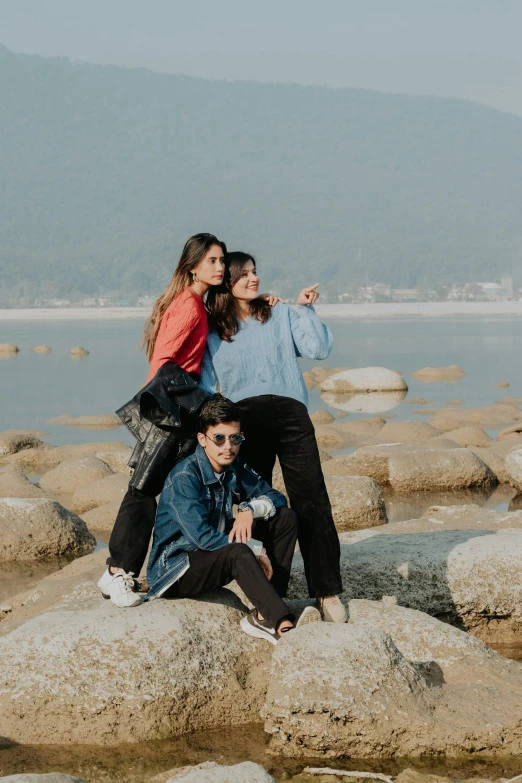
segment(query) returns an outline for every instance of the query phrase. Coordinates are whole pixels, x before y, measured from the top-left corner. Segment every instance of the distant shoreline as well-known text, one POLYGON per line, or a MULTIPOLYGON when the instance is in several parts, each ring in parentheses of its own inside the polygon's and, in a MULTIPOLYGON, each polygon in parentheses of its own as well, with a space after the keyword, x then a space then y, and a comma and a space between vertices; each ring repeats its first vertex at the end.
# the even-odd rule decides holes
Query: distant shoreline
MULTIPOLYGON (((339 304, 318 304, 316 309, 321 318, 363 318, 428 317, 439 318, 460 316, 487 317, 522 317, 522 300, 511 302, 446 302, 339 304)), ((150 313, 150 308, 136 307, 99 307, 97 308, 44 308, 22 309, 0 309, 0 322, 15 321, 76 321, 145 319, 150 313)))

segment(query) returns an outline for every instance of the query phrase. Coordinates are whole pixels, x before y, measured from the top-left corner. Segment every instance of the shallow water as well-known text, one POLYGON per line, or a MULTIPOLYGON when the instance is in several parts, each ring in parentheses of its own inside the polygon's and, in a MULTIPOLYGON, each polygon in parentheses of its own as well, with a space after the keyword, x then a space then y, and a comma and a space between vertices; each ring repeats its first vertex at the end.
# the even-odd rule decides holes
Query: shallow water
POLYGON ((66 772, 94 783, 110 781, 121 783, 145 783, 156 775, 176 767, 196 764, 209 760, 230 765, 249 760, 262 765, 280 782, 291 780, 308 765, 340 769, 379 772, 393 776, 409 766, 421 772, 460 778, 510 778, 519 773, 522 766, 522 759, 510 757, 502 760, 472 759, 435 759, 427 761, 402 759, 366 761, 343 759, 330 760, 312 759, 295 761, 268 755, 266 751, 267 737, 261 725, 250 725, 197 733, 170 740, 112 747, 86 746, 16 746, 0 748, 0 776, 21 773, 66 772))

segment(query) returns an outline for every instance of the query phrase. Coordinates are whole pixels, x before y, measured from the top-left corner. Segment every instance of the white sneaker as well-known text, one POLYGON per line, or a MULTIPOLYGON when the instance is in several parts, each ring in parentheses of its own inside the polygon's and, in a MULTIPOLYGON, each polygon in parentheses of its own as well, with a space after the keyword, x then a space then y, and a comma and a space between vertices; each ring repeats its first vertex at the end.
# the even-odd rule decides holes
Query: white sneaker
POLYGON ((316 622, 321 622, 322 618, 321 614, 317 608, 307 605, 299 617, 295 625, 296 629, 308 624, 316 622))
POLYGON ((142 601, 141 595, 135 591, 135 581, 132 573, 128 573, 121 569, 117 569, 116 573, 111 573, 108 567, 98 582, 98 586, 101 591, 104 598, 109 599, 120 608, 125 608, 139 605, 142 601))
POLYGON ((325 622, 346 623, 348 618, 345 608, 338 595, 333 596, 323 597, 317 599, 319 609, 325 622))

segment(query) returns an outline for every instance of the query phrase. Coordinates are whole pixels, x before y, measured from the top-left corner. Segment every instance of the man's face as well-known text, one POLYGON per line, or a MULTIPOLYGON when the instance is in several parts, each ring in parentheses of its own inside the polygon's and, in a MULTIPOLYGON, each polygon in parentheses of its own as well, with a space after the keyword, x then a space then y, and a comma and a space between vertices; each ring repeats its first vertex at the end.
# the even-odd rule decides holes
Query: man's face
POLYGON ((225 468, 233 463, 239 452, 240 448, 240 444, 235 445, 229 440, 232 436, 240 434, 240 422, 226 422, 210 427, 205 434, 198 432, 198 440, 200 444, 205 450, 208 458, 215 472, 222 472, 225 468))

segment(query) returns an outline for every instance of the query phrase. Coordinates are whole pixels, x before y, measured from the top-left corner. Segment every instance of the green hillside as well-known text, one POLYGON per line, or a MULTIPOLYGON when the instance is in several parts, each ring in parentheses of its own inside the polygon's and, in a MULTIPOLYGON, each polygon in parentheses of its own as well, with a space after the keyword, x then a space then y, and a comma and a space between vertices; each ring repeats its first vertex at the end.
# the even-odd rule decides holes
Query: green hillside
POLYGON ((511 270, 519 284, 522 253, 522 118, 461 100, 384 94, 360 90, 212 81, 113 67, 73 64, 66 59, 13 54, 0 46, 0 132, 2 164, 0 170, 0 285, 4 292, 63 296, 118 291, 122 296, 159 291, 168 280, 186 236, 197 231, 213 231, 233 248, 257 253, 265 284, 288 294, 304 282, 384 281, 400 287, 493 278, 511 270))

